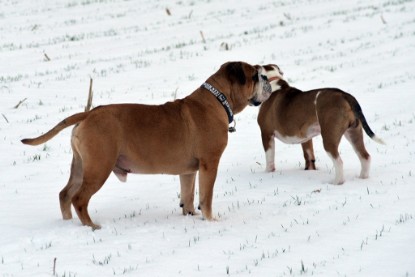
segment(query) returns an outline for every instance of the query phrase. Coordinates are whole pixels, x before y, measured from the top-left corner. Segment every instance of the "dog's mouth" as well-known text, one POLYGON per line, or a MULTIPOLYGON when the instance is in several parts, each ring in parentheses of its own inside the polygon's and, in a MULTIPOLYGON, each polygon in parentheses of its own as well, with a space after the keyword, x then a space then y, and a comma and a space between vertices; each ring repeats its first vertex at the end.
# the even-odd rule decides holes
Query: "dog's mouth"
POLYGON ((267 76, 262 74, 258 71, 258 77, 259 87, 261 88, 261 92, 256 94, 251 98, 248 101, 250 106, 258 106, 262 104, 266 99, 268 99, 272 92, 272 87, 269 81, 267 76))
POLYGON ((268 78, 268 82, 270 83, 274 81, 278 81, 277 82, 281 79, 280 78, 275 76, 275 77, 268 78))

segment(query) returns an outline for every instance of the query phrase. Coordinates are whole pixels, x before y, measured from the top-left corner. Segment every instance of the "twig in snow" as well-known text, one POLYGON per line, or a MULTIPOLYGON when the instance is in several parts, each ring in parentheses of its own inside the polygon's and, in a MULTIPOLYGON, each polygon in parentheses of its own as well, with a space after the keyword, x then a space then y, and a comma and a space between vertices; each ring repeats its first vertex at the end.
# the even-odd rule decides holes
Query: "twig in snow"
POLYGON ((306 273, 305 267, 303 262, 301 259, 301 271, 302 275, 304 273, 306 273))
POLYGON ((50 61, 51 60, 49 56, 44 52, 44 55, 45 61, 50 61))
POLYGON ((200 33, 203 43, 206 43, 205 37, 204 36, 203 31, 200 31, 200 33))
POLYGON ((57 258, 55 257, 53 261, 53 276, 57 275, 56 274, 56 262, 57 258))
POLYGON ((178 87, 177 87, 173 95, 173 100, 176 100, 177 96, 178 87))
POLYGON ((7 118, 3 113, 2 115, 4 119, 5 119, 8 124, 9 122, 7 118))
POLYGON ((171 13, 169 9, 167 7, 165 10, 168 16, 171 16, 171 13))
POLYGON ((94 79, 90 78, 90 82, 88 98, 86 107, 85 108, 85 112, 89 111, 90 110, 92 105, 93 92, 92 90, 93 80, 94 79))
POLYGON ((224 51, 228 51, 230 48, 228 43, 224 42, 223 41, 220 45, 220 50, 224 51))
POLYGON ((287 18, 285 19, 291 20, 292 19, 290 14, 286 13, 283 13, 283 15, 287 18))
POLYGON ((14 109, 17 109, 23 102, 27 100, 27 98, 23 98, 25 99, 19 101, 19 102, 15 107, 14 105, 14 109))
POLYGON ((383 24, 387 24, 387 22, 384 17, 382 13, 380 17, 383 24))

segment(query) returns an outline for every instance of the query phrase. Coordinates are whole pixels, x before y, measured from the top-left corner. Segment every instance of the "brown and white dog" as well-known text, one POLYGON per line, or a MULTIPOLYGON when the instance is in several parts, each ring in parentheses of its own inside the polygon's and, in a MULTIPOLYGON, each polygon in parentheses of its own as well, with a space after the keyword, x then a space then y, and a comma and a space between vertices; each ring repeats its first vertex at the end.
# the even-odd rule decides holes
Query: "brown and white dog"
POLYGON ((242 111, 248 104, 257 105, 266 100, 271 94, 270 84, 266 79, 272 77, 273 72, 268 72, 261 66, 253 66, 243 62, 230 62, 222 65, 218 71, 208 78, 206 82, 186 98, 159 105, 121 104, 101 106, 87 112, 77 113, 65 119, 48 132, 36 138, 22 140, 23 144, 38 145, 52 138, 65 128, 75 124, 71 139, 73 157, 69 181, 59 195, 61 211, 64 219, 72 219, 71 203, 82 223, 95 229, 101 227, 92 222, 87 210, 90 197, 99 190, 112 172, 124 183, 128 173, 163 174, 180 175, 181 193, 180 203, 184 214, 195 214, 194 204, 195 180, 196 172, 199 171, 199 206, 205 219, 212 220, 212 197, 219 161, 228 141, 228 127, 233 115, 242 111))
MULTIPOLYGON (((360 178, 368 178, 370 166, 370 156, 364 145, 362 127, 368 136, 377 142, 383 144, 382 140, 376 136, 370 128, 356 99, 351 95, 336 88, 326 88, 304 91, 289 86, 282 78, 273 83, 273 92, 269 99, 262 104, 257 118, 261 131, 262 141, 266 158, 266 171, 275 171, 275 144, 274 137, 288 144, 296 144, 301 143, 305 160, 305 169, 316 169, 312 138, 321 134, 324 148, 332 160, 335 168, 335 175, 334 184, 344 184, 343 163, 338 151, 338 146, 343 135, 352 145, 361 162, 360 178)), ((272 65, 277 71, 279 66, 272 65)))

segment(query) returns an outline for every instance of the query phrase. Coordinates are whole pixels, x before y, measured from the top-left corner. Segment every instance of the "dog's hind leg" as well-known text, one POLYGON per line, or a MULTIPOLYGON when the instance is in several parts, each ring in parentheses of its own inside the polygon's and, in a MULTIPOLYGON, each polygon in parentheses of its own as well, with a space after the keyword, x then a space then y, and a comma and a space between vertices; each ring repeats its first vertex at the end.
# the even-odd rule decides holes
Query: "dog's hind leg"
POLYGON ((360 122, 359 122, 358 126, 354 127, 350 127, 345 133, 345 138, 349 141, 357 155, 360 161, 361 165, 361 170, 360 175, 359 177, 364 179, 369 177, 370 164, 371 160, 370 156, 366 149, 364 144, 362 128, 360 122))
POLYGON ((82 162, 79 156, 75 153, 74 153, 72 161, 69 180, 67 184, 61 191, 59 194, 60 206, 63 219, 67 220, 72 218, 71 206, 71 202, 74 194, 78 191, 79 188, 82 183, 83 174, 82 169, 82 162))
POLYGON ((335 154, 332 153, 332 151, 327 151, 327 152, 329 156, 332 160, 335 171, 335 178, 333 182, 334 185, 340 185, 344 183, 343 163, 343 162, 338 152, 335 154))
POLYGON ((266 164, 266 172, 271 172, 275 171, 275 143, 274 136, 272 133, 261 130, 261 134, 263 146, 265 152, 266 164))
POLYGON ((83 225, 91 226, 93 230, 101 228, 100 226, 93 223, 88 212, 88 206, 90 199, 103 185, 112 171, 115 165, 117 157, 116 150, 111 151, 114 147, 114 142, 101 143, 97 142, 93 144, 84 145, 81 150, 82 156, 83 177, 82 184, 79 189, 72 198, 72 203, 79 218, 83 225), (103 148, 107 151, 102 151, 103 148))
POLYGON ((314 154, 312 138, 310 140, 301 144, 305 161, 305 170, 316 170, 315 162, 315 158, 314 154))
MULTIPOLYGON (((322 129, 321 136, 322 134, 323 145, 325 150, 328 154, 331 159, 332 159, 335 171, 335 178, 333 183, 336 185, 344 184, 343 162, 339 154, 338 149, 339 144, 344 132, 347 127, 341 127, 341 121, 337 122, 335 120, 330 123, 326 125, 322 123, 320 125, 326 127, 322 129)), ((321 121, 320 117, 319 118, 321 121)))
POLYGON ((334 185, 340 185, 344 183, 343 162, 340 156, 337 147, 338 149, 338 144, 336 145, 329 142, 327 142, 323 137, 323 141, 324 147, 327 153, 332 160, 335 171, 335 178, 333 182, 334 185))
POLYGON ((188 174, 180 175, 181 192, 180 193, 180 207, 182 207, 183 215, 187 215, 189 214, 193 215, 198 214, 195 212, 194 205, 195 183, 196 172, 191 174, 188 174))
POLYGON ((350 119, 354 117, 349 111, 350 109, 349 105, 341 99, 341 95, 322 93, 316 100, 316 112, 321 130, 321 134, 324 148, 330 157, 332 159, 335 171, 335 175, 334 184, 339 185, 344 183, 343 162, 339 154, 338 149, 341 139, 343 135, 349 127, 350 119), (334 102, 336 105, 332 106, 334 102))

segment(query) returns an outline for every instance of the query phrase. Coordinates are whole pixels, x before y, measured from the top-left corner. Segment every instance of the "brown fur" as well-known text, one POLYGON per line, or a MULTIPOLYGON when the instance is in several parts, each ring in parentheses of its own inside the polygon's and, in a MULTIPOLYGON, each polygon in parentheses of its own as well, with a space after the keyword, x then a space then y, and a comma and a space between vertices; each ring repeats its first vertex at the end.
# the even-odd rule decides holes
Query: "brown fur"
POLYGON ((301 143, 305 160, 305 169, 316 169, 312 138, 321 132, 324 148, 333 160, 336 172, 335 184, 344 183, 342 163, 338 150, 338 146, 343 135, 349 140, 360 159, 362 166, 360 177, 367 178, 370 164, 370 156, 364 147, 362 125, 368 135, 375 140, 382 143, 370 129, 358 103, 354 97, 338 89, 330 88, 318 89, 304 92, 289 86, 287 82, 279 79, 277 89, 268 100, 263 103, 259 112, 258 121, 261 131, 263 146, 267 156, 267 171, 274 171, 275 137, 287 143, 301 143))
MULTIPOLYGON (((205 219, 213 221, 212 208, 213 190, 219 162, 228 140, 228 117, 223 107, 207 89, 199 88, 183 99, 159 105, 122 104, 97 107, 91 111, 72 115, 61 122, 47 133, 37 138, 21 140, 24 144, 36 145, 46 142, 64 128, 76 124, 73 130, 71 142, 73 155, 70 177, 68 183, 59 194, 61 211, 64 219, 72 218, 71 203, 82 223, 96 229, 100 226, 92 222, 87 209, 90 198, 101 188, 112 171, 121 181, 125 181, 128 173, 165 174, 180 175, 181 191, 180 203, 184 214, 195 214, 194 204, 195 176, 199 170, 199 205, 205 219)), ((231 62, 224 65, 206 81, 226 95, 233 112, 238 113, 246 107, 249 101, 256 97, 261 91, 258 80, 259 65, 255 67, 242 62, 231 62)))

